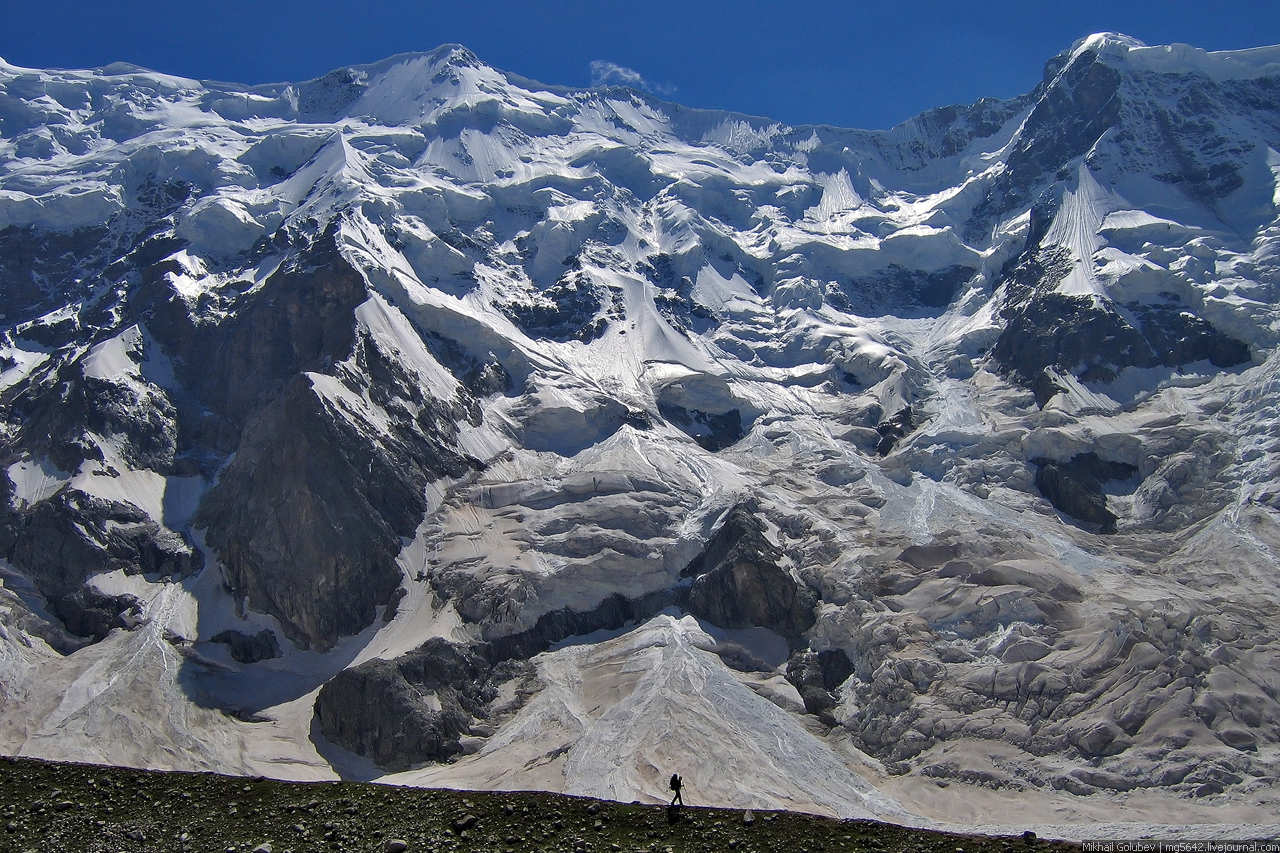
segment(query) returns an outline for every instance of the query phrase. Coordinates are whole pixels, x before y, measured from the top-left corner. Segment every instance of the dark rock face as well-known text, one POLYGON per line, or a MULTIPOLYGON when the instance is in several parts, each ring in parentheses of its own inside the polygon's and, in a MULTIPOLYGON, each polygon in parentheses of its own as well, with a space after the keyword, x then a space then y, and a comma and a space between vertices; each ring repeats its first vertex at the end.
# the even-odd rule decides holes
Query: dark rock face
POLYGON ((262 660, 280 657, 281 651, 279 644, 273 632, 265 629, 252 636, 233 630, 223 631, 211 637, 210 642, 227 645, 232 658, 242 663, 251 664, 262 660))
POLYGON ((704 449, 715 452, 735 444, 745 436, 741 413, 736 408, 720 414, 711 414, 659 401, 658 409, 662 418, 690 436, 704 449))
POLYGON ((575 340, 587 343, 603 335, 608 326, 609 315, 620 316, 619 311, 607 311, 613 300, 610 292, 593 283, 589 277, 572 271, 558 282, 542 291, 530 294, 529 301, 515 301, 506 303, 501 306, 504 313, 532 338, 563 342, 575 340))
POLYGON ((1165 366, 1177 367, 1206 359, 1217 368, 1228 368, 1247 363, 1252 359, 1248 345, 1223 333, 1203 319, 1188 312, 1185 307, 1175 302, 1148 306, 1128 306, 1140 319, 1142 332, 1157 359, 1165 366))
POLYGON ((828 289, 826 301, 837 309, 866 316, 874 316, 892 312, 898 316, 930 316, 938 314, 951 303, 962 286, 974 276, 976 270, 966 266, 956 265, 934 272, 925 272, 907 269, 895 264, 870 277, 842 283, 840 287, 828 289))
POLYGON ((611 595, 590 611, 574 611, 567 608, 548 613, 539 618, 534 627, 526 631, 491 640, 481 649, 484 656, 495 664, 512 659, 526 660, 544 651, 560 640, 601 630, 616 630, 631 622, 639 622, 655 615, 675 602, 676 595, 664 591, 637 599, 629 599, 619 594, 611 595))
POLYGON ((807 712, 816 715, 828 726, 835 726, 837 722, 830 712, 839 703, 835 692, 854 672, 854 667, 845 652, 839 649, 816 652, 808 650, 796 652, 788 662, 786 669, 786 679, 796 687, 802 698, 807 712))
POLYGON ((260 287, 243 293, 232 286, 192 306, 165 280, 166 265, 151 269, 130 310, 153 329, 183 384, 185 396, 177 400, 178 448, 214 467, 233 448, 238 454, 203 502, 196 520, 224 564, 234 594, 253 609, 278 617, 288 638, 302 645, 328 647, 340 636, 358 632, 374 620, 376 606, 389 604, 401 577, 393 562, 404 537, 412 536, 425 511, 425 484, 441 476, 461 474, 471 463, 456 448, 457 422, 479 420, 479 408, 465 391, 449 402, 425 397, 417 376, 358 329, 354 310, 370 297, 362 278, 338 253, 333 229, 313 237, 278 235, 293 256, 260 287), (323 374, 322 383, 334 379, 336 398, 317 391, 307 373, 323 374), (369 419, 371 409, 388 424, 387 434, 369 419), (334 368, 350 356, 355 369, 334 368), (366 399, 373 409, 350 401, 366 399))
POLYGON ((1115 533, 1117 517, 1107 507, 1106 495, 1102 492, 1102 483, 1114 480, 1123 480, 1138 474, 1138 468, 1127 463, 1104 461, 1094 453, 1078 454, 1065 463, 1044 459, 1031 460, 1038 466, 1035 480, 1037 488, 1055 508, 1082 522, 1099 525, 1103 533, 1115 533))
POLYGON ((162 471, 170 470, 175 460, 177 441, 176 411, 163 390, 145 382, 123 383, 84 375, 80 362, 54 364, 22 387, 8 405, 7 418, 14 424, 17 435, 12 444, 37 458, 46 457, 61 470, 74 471, 87 459, 101 459, 101 454, 88 436, 89 432, 118 438, 124 459, 136 467, 162 471))
POLYGON ((637 265, 637 271, 642 272, 657 289, 654 299, 655 307, 672 326, 687 332, 702 333, 715 324, 715 316, 711 310, 693 299, 692 292, 694 284, 691 275, 697 274, 685 257, 678 257, 658 252, 637 265))
POLYGON ((108 501, 66 487, 52 497, 29 508, 10 511, 0 527, 0 548, 5 558, 25 572, 41 595, 48 601, 50 612, 62 621, 70 634, 99 641, 113 628, 129 625, 121 616, 129 612, 137 613, 137 602, 129 596, 106 596, 82 585, 90 576, 119 569, 131 574, 154 574, 163 577, 185 577, 202 567, 203 557, 180 535, 162 527, 132 504, 108 501))
POLYGON ((109 234, 107 227, 87 228, 66 232, 40 230, 32 227, 21 228, 10 226, 0 231, 0 301, 10 322, 31 319, 50 309, 66 303, 73 295, 68 284, 77 280, 76 271, 91 257, 99 253, 109 234))
POLYGON ((483 716, 487 705, 497 696, 488 662, 475 654, 438 637, 395 661, 373 660, 343 671, 321 688, 314 709, 322 732, 330 742, 370 759, 388 771, 398 771, 426 761, 443 761, 462 752, 458 739, 467 734, 473 720, 483 716))
MULTIPOLYGON (((112 629, 129 629, 141 614, 141 605, 136 598, 128 595, 106 595, 88 586, 81 586, 51 602, 52 612, 63 624, 70 635, 91 642, 98 642, 105 638, 112 629)), ((64 646, 55 644, 54 648, 65 654, 75 650, 79 644, 69 643, 64 646)))
POLYGON ((1066 163, 1087 152, 1103 133, 1120 121, 1122 104, 1120 93, 1122 78, 1120 73, 1099 60, 1095 54, 1087 51, 1064 68, 1065 54, 1046 64, 1044 81, 1032 95, 1036 103, 1026 121, 1020 139, 1008 158, 1008 167, 992 185, 983 201, 977 206, 966 230, 969 239, 979 239, 1000 215, 1030 201, 1036 186, 1066 163))
POLYGON ((1150 121, 1126 123, 1116 141, 1125 157, 1149 164, 1157 151, 1162 161, 1151 170, 1154 178, 1175 187, 1210 209, 1245 183, 1242 173, 1244 157, 1252 147, 1231 136, 1232 116, 1247 115, 1268 125, 1273 134, 1280 129, 1280 117, 1275 108, 1278 87, 1274 76, 1245 80, 1215 81, 1199 74, 1153 74, 1133 77, 1125 83, 1148 112, 1150 121))
POLYGON ((314 80, 301 84, 298 88, 298 116, 306 120, 331 120, 362 95, 368 84, 354 69, 344 68, 332 71, 314 80))
POLYGON ((876 430, 880 437, 875 449, 878 455, 887 456, 893 449, 899 440, 909 434, 915 427, 912 408, 908 407, 901 410, 887 420, 877 425, 876 430))
POLYGON ((205 303, 190 307, 163 276, 170 269, 163 264, 151 270, 133 302, 133 313, 145 322, 171 359, 184 386, 203 407, 241 427, 262 407, 280 397, 293 378, 303 371, 323 371, 352 352, 355 341, 354 309, 369 297, 361 276, 338 254, 332 231, 317 236, 258 289, 242 295, 233 290, 223 297, 208 296, 205 303), (217 323, 207 319, 203 313, 215 307, 232 315, 217 323), (226 304, 212 305, 214 299, 226 300, 226 304))
POLYGON ((953 105, 931 109, 908 121, 920 132, 907 145, 891 146, 883 133, 876 133, 873 137, 876 149, 904 169, 919 170, 938 158, 952 157, 962 153, 974 140, 991 138, 1030 103, 1030 95, 1006 100, 983 98, 969 105, 953 105))
POLYGON ((1053 247, 1027 253, 1004 277, 1009 296, 1001 313, 1007 322, 991 353, 1003 370, 1033 390, 1041 407, 1059 390, 1044 372, 1048 367, 1071 373, 1088 382, 1110 382, 1124 367, 1179 367, 1205 359, 1221 369, 1249 362, 1251 355, 1248 345, 1229 336, 1176 303, 1128 306, 1130 313, 1140 321, 1137 329, 1108 301, 1052 292, 1071 269, 1065 248, 1053 247))
POLYGON ((696 578, 685 594, 683 604, 691 613, 723 628, 765 627, 793 640, 813 625, 816 595, 780 566, 782 551, 765 537, 763 524, 742 506, 734 509, 703 551, 683 572, 696 578))
POLYGON ((449 417, 463 418, 438 401, 423 407, 417 416, 387 403, 394 431, 384 436, 339 404, 316 393, 308 378, 299 376, 283 396, 251 421, 236 457, 201 506, 195 523, 208 528, 207 540, 219 553, 234 591, 254 609, 279 617, 289 638, 301 644, 328 647, 341 635, 356 633, 374 620, 376 606, 388 604, 402 577, 394 562, 403 538, 412 536, 426 509, 425 486, 443 474, 459 475, 471 464, 451 445, 457 426, 449 417))

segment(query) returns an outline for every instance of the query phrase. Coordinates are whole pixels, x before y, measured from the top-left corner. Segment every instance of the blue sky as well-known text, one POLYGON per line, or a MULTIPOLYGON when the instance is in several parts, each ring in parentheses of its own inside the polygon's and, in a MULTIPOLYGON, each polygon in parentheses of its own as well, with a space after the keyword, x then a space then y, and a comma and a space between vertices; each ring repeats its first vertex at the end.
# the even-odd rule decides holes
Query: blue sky
POLYGON ((706 0, 459 2, 392 0, 206 0, 199 2, 48 0, 0 0, 0 57, 14 64, 35 67, 89 67, 120 60, 173 74, 250 83, 309 79, 341 65, 375 61, 395 53, 429 49, 446 42, 464 43, 495 67, 554 84, 586 86, 603 75, 630 80, 688 106, 729 109, 780 119, 793 124, 823 123, 868 128, 887 127, 930 107, 1027 92, 1039 80, 1045 60, 1091 32, 1116 29, 1154 45, 1179 41, 1214 50, 1280 43, 1280 9, 1274 0, 1197 2, 1141 0, 1102 2, 937 2, 933 0, 883 0, 879 2, 778 2, 706 0))

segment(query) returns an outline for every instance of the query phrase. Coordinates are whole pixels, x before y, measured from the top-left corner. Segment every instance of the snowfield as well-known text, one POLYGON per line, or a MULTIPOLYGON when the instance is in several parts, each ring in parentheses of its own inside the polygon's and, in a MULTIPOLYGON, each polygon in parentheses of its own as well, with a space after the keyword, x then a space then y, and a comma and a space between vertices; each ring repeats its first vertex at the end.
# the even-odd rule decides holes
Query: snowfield
POLYGON ((1280 300, 1280 47, 1213 53, 1099 33, 1049 61, 1042 84, 1022 98, 939 108, 886 132, 787 126, 763 118, 684 108, 626 88, 563 89, 498 71, 458 45, 344 69, 305 83, 247 87, 182 79, 122 65, 71 72, 0 66, 0 412, 5 453, 0 544, 0 748, 5 754, 307 780, 355 777, 406 785, 559 792, 657 803, 679 771, 691 802, 1072 838, 1275 837, 1280 799, 1280 300))

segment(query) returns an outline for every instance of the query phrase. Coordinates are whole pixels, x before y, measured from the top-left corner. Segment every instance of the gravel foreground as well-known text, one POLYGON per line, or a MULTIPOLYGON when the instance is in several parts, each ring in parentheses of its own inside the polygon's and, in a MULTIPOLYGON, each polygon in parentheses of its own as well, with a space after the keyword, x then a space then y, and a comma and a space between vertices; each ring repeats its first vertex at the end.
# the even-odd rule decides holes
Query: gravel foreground
POLYGON ((411 853, 415 851, 620 851, 660 853, 691 851, 872 851, 876 853, 1019 853, 1079 850, 1077 845, 1031 838, 975 836, 925 831, 869 821, 844 821, 796 813, 629 804, 544 793, 498 793, 391 787, 362 783, 293 783, 274 780, 0 758, 0 849, 16 851, 82 851, 100 853, 160 853, 164 851, 216 851, 220 853, 280 853, 329 850, 368 853, 411 853))

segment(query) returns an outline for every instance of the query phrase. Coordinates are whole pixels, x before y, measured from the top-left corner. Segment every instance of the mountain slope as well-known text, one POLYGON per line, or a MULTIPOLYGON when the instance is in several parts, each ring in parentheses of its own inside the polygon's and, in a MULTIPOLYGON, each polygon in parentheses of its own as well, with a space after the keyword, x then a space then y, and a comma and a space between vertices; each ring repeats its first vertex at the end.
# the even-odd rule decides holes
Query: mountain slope
POLYGON ((934 110, 884 133, 802 126, 669 104, 631 90, 553 88, 493 69, 457 45, 336 71, 314 81, 247 88, 186 80, 119 65, 87 72, 0 68, 0 290, 5 308, 0 395, 5 447, 0 742, 12 754, 303 778, 353 777, 659 799, 670 767, 700 754, 689 781, 725 804, 962 822, 983 787, 1017 794, 1038 814, 1120 815, 1125 791, 1139 820, 1174 796, 1201 799, 1200 816, 1274 804, 1280 700, 1277 672, 1277 459, 1272 434, 1280 216, 1280 47, 1212 54, 1101 33, 1051 60, 1032 94, 934 110))

